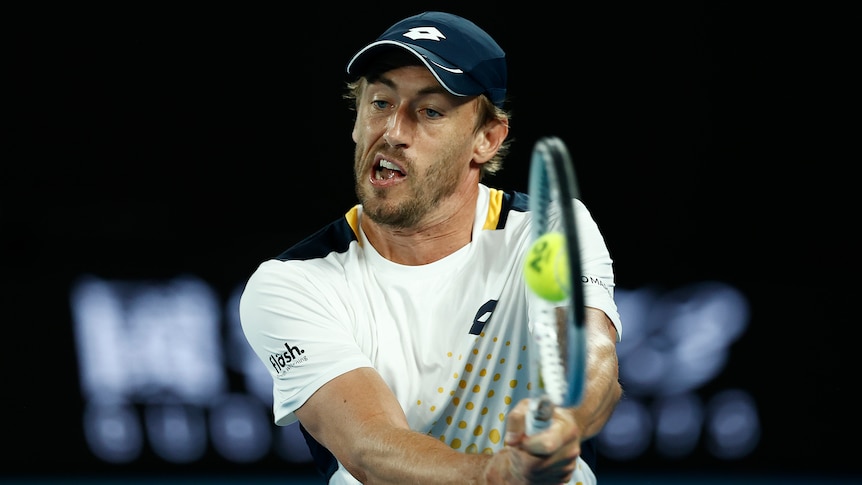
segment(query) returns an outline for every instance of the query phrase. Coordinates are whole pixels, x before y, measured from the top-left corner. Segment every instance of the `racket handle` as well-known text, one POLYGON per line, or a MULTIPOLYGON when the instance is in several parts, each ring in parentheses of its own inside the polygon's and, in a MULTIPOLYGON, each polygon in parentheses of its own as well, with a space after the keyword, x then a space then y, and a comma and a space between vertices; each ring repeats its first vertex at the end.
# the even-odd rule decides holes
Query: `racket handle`
POLYGON ((529 436, 546 429, 550 426, 554 407, 553 403, 548 396, 542 396, 535 399, 531 399, 529 405, 530 405, 528 418, 526 424, 526 434, 529 436))

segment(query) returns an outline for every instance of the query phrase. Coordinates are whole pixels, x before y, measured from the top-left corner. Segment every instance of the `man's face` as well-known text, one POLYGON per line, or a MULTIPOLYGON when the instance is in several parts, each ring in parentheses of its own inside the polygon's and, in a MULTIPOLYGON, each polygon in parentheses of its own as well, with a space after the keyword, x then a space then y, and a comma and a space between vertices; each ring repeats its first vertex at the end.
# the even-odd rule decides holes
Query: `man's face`
POLYGON ((467 183, 476 184, 478 171, 473 162, 477 143, 480 138, 475 129, 479 103, 475 97, 464 98, 450 95, 424 66, 405 66, 388 71, 364 88, 357 105, 357 116, 352 134, 355 143, 355 174, 356 192, 365 214, 377 223, 397 228, 417 228, 420 224, 432 222, 440 202, 454 195, 467 183))

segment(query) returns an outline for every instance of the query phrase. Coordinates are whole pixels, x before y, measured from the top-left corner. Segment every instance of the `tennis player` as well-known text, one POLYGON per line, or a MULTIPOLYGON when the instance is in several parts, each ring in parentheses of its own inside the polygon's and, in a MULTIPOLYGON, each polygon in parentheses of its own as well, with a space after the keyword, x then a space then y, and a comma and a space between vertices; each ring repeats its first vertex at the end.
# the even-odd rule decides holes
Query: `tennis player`
POLYGON ((330 484, 448 484, 597 483, 587 446, 608 420, 621 396, 616 349, 622 327, 613 297, 614 279, 611 256, 596 224, 584 204, 577 203, 584 266, 589 350, 585 397, 577 408, 556 409, 550 428, 529 437, 525 433, 527 398, 538 383, 530 381, 531 297, 521 272, 530 240, 530 220, 525 194, 492 188, 481 181, 498 170, 508 149, 507 66, 504 52, 486 32, 467 19, 441 12, 427 12, 398 21, 347 63, 348 90, 356 115, 353 129, 355 190, 359 202, 344 215, 272 259, 261 263, 248 281, 240 303, 241 322, 249 343, 273 377, 274 421, 283 426, 298 420, 319 470, 330 484))

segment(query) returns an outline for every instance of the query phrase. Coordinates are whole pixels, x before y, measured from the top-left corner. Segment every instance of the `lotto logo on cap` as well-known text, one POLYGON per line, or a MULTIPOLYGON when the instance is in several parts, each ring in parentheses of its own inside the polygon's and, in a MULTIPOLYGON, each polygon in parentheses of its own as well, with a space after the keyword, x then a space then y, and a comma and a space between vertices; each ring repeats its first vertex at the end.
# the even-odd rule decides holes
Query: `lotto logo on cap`
POLYGON ((440 12, 426 12, 402 20, 392 26, 373 42, 356 53, 347 65, 347 73, 358 76, 363 75, 373 59, 384 50, 394 47, 401 48, 411 53, 424 63, 444 88, 455 96, 472 96, 484 94, 497 106, 502 106, 506 93, 507 74, 505 53, 491 36, 472 22, 456 15, 440 12))

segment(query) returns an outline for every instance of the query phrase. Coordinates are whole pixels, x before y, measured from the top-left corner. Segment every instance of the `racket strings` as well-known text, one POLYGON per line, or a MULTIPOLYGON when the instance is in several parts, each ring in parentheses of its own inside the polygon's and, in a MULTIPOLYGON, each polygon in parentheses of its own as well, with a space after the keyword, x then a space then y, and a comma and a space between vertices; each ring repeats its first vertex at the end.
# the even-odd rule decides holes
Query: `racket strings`
POLYGON ((537 141, 532 154, 529 178, 529 206, 533 217, 531 235, 534 240, 552 231, 559 231, 565 238, 569 280, 565 286, 571 293, 565 303, 537 302, 533 325, 534 361, 535 395, 530 402, 531 419, 527 419, 528 434, 546 428, 551 420, 549 408, 577 405, 580 401, 585 381, 585 345, 583 328, 583 288, 578 282, 581 274, 579 245, 574 200, 579 198, 576 178, 568 150, 560 138, 546 137, 537 141))
POLYGON ((560 353, 557 329, 557 311, 554 306, 543 304, 540 309, 534 327, 534 337, 539 356, 539 385, 550 398, 553 403, 557 405, 564 403, 567 392, 567 380, 564 363, 560 353))

